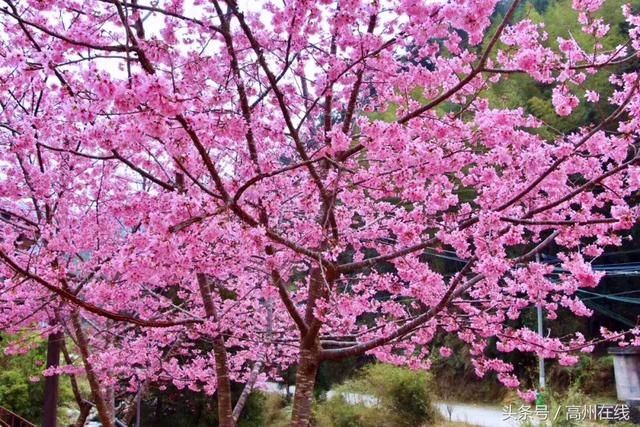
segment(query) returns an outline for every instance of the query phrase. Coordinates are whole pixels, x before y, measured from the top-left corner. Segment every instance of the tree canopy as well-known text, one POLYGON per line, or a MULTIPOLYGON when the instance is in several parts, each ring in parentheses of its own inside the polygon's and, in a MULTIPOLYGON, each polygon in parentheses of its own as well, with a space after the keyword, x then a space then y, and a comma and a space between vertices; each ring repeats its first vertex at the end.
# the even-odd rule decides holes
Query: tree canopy
MULTIPOLYGON (((308 426, 316 375, 322 362, 367 355, 392 364, 429 368, 432 342, 438 334, 454 334, 469 346, 477 375, 494 372, 506 387, 521 386, 510 362, 485 350, 493 338, 498 353, 528 352, 570 364, 596 343, 578 333, 561 337, 543 337, 517 321, 529 306, 541 306, 552 319, 561 308, 582 317, 591 315, 576 291, 597 286, 601 276, 590 264, 607 247, 622 245, 639 217, 633 199, 640 185, 638 142, 640 105, 637 53, 640 41, 638 10, 614 0, 572 0, 571 24, 559 24, 556 2, 534 2, 535 8, 521 8, 520 1, 468 0, 429 2, 410 0, 340 0, 271 2, 71 0, 5 0, 0 10, 0 275, 0 330, 9 335, 32 330, 44 336, 63 332, 76 346, 79 366, 51 369, 54 374, 85 375, 102 424, 113 427, 116 400, 125 402, 126 414, 151 385, 216 394, 219 425, 234 426, 254 384, 296 366, 296 387, 291 426, 308 426), (436 260, 449 254, 463 261, 453 272, 436 260), (561 274, 537 257, 552 250, 561 274), (231 393, 231 381, 247 385, 237 399, 231 393), (521 96, 505 97, 515 86, 521 96)), ((616 334, 603 331, 605 339, 638 344, 637 328, 616 334)))

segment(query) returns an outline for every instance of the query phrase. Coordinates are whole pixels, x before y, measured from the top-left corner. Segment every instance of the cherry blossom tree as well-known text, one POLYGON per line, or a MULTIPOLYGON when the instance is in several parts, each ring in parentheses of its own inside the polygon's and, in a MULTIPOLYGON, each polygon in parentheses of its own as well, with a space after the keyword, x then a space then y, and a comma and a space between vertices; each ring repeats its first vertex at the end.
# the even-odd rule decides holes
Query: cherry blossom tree
MULTIPOLYGON (((601 47, 609 27, 598 11, 604 0, 573 0, 584 32, 592 36, 592 45, 579 45, 574 39, 548 41, 542 24, 520 17, 517 0, 492 22, 498 0, 338 0, 241 3, 237 1, 3 0, 0 45, 0 228, 0 330, 11 333, 32 329, 45 336, 64 333, 78 347, 78 362, 65 352, 68 366, 48 368, 45 375, 86 375, 103 425, 114 426, 114 393, 123 391, 138 400, 150 384, 169 384, 217 395, 220 426, 234 426, 253 384, 291 365, 298 368, 291 426, 308 426, 315 378, 320 363, 368 354, 388 363, 428 369, 432 339, 438 334, 454 334, 469 345, 479 376, 493 370, 507 387, 520 387, 509 363, 485 355, 488 339, 496 339, 499 352, 526 351, 572 364, 575 352, 594 345, 582 337, 541 337, 528 328, 510 326, 529 305, 541 305, 552 319, 561 308, 585 317, 591 313, 576 296, 576 289, 597 286, 600 277, 589 265, 608 245, 619 245, 639 215, 629 201, 640 185, 638 145, 640 101, 636 71, 640 19, 630 5, 621 9, 629 24, 628 41, 611 51, 601 47), (523 74, 551 88, 556 114, 567 117, 582 102, 596 103, 608 116, 570 133, 541 134, 545 124, 522 108, 506 109, 486 101, 485 90, 514 74, 523 74), (466 265, 453 275, 437 270, 430 261, 443 250, 453 251, 466 265), (559 283, 549 279, 552 268, 535 260, 543 250, 557 253, 563 272, 559 283), (607 92, 584 91, 581 85, 595 75, 613 72, 607 92), (248 385, 234 409, 230 388, 231 380, 248 385)), ((605 339, 634 339, 635 331, 605 339)))

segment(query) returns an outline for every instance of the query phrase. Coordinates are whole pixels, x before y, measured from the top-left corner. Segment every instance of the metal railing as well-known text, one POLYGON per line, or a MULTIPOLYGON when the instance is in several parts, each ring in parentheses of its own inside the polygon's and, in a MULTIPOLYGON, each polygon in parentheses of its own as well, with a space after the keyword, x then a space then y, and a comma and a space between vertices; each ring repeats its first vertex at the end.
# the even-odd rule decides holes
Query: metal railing
POLYGON ((32 423, 12 412, 7 409, 0 406, 0 427, 34 427, 36 426, 32 423))

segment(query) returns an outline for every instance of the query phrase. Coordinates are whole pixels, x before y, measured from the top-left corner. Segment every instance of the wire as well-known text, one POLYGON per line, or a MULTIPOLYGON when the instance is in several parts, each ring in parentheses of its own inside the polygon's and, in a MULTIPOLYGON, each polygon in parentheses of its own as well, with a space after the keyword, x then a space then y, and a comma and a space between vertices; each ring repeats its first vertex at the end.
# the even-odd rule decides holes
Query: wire
POLYGON ((582 289, 579 289, 576 291, 582 294, 592 295, 595 297, 587 298, 583 299, 583 301, 595 299, 605 299, 632 304, 636 304, 640 305, 640 298, 633 298, 616 296, 612 294, 601 294, 586 290, 582 289))
MULTIPOLYGON (((634 290, 630 291, 620 292, 608 294, 597 294, 601 296, 587 298, 583 298, 583 301, 600 298, 603 296, 615 296, 631 294, 636 293, 640 293, 640 290, 634 290)), ((579 291, 583 291, 581 288, 579 291)))
POLYGON ((587 304, 589 307, 597 311, 606 316, 616 320, 630 327, 636 326, 634 322, 623 316, 603 306, 592 301, 589 301, 587 304))

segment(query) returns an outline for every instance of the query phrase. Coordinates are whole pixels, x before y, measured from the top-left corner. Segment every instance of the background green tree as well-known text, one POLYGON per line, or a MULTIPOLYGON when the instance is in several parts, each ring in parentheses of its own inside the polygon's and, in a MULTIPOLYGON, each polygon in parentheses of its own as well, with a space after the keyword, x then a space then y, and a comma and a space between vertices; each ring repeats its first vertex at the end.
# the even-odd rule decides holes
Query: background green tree
MULTIPOLYGON (((530 77, 517 73, 503 75, 501 81, 484 92, 482 96, 488 98, 492 107, 509 108, 518 108, 525 99, 527 112, 542 120, 547 126, 539 131, 543 136, 569 132, 589 123, 600 121, 611 112, 611 106, 603 107, 597 104, 582 102, 569 117, 560 117, 555 113, 551 100, 551 86, 536 81, 530 77)), ((544 29, 548 35, 547 46, 558 51, 558 39, 574 39, 586 54, 592 52, 596 41, 593 37, 583 32, 578 21, 578 13, 572 9, 572 0, 549 1, 545 0, 531 0, 522 3, 516 19, 528 18, 537 23, 544 22, 544 29)), ((612 24, 607 36, 598 40, 606 51, 613 51, 624 44, 628 34, 628 28, 621 9, 623 4, 631 4, 635 9, 640 5, 640 1, 608 0, 597 13, 597 17, 606 17, 606 21, 612 24)), ((611 95, 611 87, 608 80, 611 75, 623 72, 627 68, 636 67, 638 63, 634 61, 623 65, 609 67, 605 72, 589 75, 584 83, 578 87, 572 86, 572 90, 581 100, 588 89, 599 93, 602 100, 611 95)), ((505 7, 510 2, 503 2, 496 12, 497 18, 505 12, 505 7)), ((497 24, 502 19, 495 19, 497 24)))
MULTIPOLYGON (((40 375, 46 366, 46 341, 39 336, 23 335, 11 338, 0 335, 0 406, 4 407, 37 425, 41 421, 44 398, 44 378, 40 375), (21 355, 13 356, 6 356, 7 349, 14 345, 27 346, 30 350, 21 355)), ((72 408, 75 404, 68 377, 62 376, 60 380, 59 407, 67 406, 72 408)), ((66 420, 66 411, 59 411, 59 420, 62 422, 66 420)))

